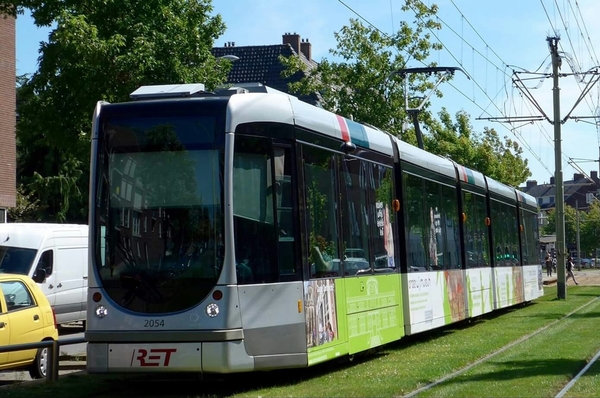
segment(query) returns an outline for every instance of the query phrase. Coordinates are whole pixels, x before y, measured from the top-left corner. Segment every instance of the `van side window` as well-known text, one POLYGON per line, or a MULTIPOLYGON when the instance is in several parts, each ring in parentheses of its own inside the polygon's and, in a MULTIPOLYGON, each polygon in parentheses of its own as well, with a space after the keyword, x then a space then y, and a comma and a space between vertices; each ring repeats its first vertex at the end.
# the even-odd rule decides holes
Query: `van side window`
POLYGON ((18 281, 6 281, 4 282, 0 282, 0 288, 5 298, 7 306, 7 310, 10 311, 26 308, 36 305, 28 289, 22 282, 18 281))
POLYGON ((51 250, 46 250, 41 256, 38 262, 36 269, 44 269, 46 273, 46 277, 52 274, 53 270, 53 251, 51 250))

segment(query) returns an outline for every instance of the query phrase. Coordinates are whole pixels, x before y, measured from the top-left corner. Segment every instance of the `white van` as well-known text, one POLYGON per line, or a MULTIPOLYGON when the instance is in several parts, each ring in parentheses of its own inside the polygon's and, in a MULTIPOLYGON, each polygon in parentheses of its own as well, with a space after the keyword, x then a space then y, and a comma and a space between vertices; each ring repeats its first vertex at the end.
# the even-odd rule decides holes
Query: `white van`
POLYGON ((88 275, 88 225, 83 225, 28 223, 6 223, 0 225, 0 273, 13 273, 27 275, 37 282, 48 299, 56 314, 56 322, 60 324, 83 321, 85 327, 88 275))

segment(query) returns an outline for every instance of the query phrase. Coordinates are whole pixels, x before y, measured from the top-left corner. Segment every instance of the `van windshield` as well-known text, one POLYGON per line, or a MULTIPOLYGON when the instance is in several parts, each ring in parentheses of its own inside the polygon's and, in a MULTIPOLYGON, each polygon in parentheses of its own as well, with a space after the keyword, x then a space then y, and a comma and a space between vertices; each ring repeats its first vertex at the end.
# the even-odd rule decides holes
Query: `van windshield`
POLYGON ((37 252, 37 250, 24 248, 5 246, 0 246, 0 273, 10 273, 15 274, 28 275, 37 252))

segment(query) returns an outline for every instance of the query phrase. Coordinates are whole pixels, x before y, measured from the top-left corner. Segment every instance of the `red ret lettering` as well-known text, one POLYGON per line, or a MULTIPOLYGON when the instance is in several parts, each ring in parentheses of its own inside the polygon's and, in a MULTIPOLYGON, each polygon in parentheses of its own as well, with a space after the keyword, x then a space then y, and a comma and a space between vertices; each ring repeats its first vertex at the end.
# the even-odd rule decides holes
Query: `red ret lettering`
POLYGON ((171 358, 171 354, 177 351, 177 349, 169 349, 165 348, 161 349, 157 348, 151 349, 150 350, 139 348, 141 349, 134 349, 132 357, 131 366, 133 366, 133 361, 139 361, 139 367, 150 367, 163 366, 168 367, 171 358))

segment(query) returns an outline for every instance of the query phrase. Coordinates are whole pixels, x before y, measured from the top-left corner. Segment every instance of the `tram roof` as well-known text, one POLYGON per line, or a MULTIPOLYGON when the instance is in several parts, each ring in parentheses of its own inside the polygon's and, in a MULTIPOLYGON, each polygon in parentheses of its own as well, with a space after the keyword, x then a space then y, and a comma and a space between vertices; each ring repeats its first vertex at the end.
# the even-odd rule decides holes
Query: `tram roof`
POLYGON ((227 131, 234 131, 239 124, 258 121, 265 122, 276 122, 296 125, 335 138, 351 142, 358 146, 386 154, 392 157, 393 153, 389 134, 381 130, 357 122, 304 102, 293 96, 278 91, 271 91, 267 93, 247 93, 243 95, 233 95, 229 101, 226 127, 227 131))

